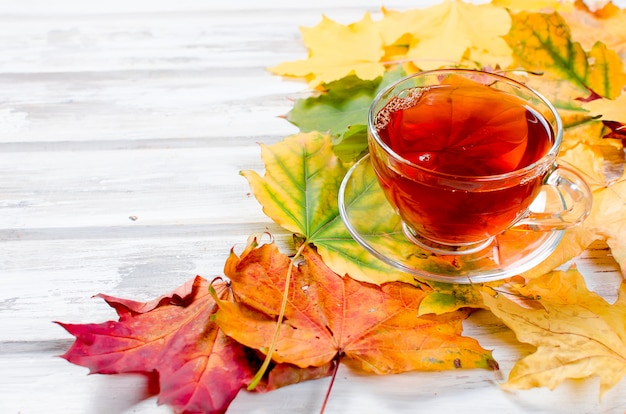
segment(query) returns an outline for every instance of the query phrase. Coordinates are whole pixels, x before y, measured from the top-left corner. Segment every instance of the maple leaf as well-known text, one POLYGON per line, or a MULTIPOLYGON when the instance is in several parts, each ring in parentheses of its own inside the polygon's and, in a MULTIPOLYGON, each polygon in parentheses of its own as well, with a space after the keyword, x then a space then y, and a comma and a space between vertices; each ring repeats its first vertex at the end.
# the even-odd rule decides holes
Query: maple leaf
MULTIPOLYGON (((587 243, 597 239, 606 241, 610 248, 612 253, 624 274, 626 270, 626 247, 621 241, 626 238, 626 182, 626 175, 623 169, 620 175, 616 177, 607 176, 605 172, 606 162, 601 147, 581 144, 559 156, 559 161, 576 167, 583 175, 592 190, 593 202, 592 209, 588 217, 580 226, 579 234, 588 233, 584 238, 587 243)), ((584 249, 588 246, 580 246, 584 249)))
POLYGON ((623 93, 615 99, 605 99, 607 98, 592 100, 583 104, 583 107, 589 111, 590 115, 597 117, 604 121, 613 121, 622 124, 626 124, 626 93, 623 93))
POLYGON ((248 181, 253 193, 263 208, 264 213, 280 226, 305 238, 305 242, 314 244, 328 265, 334 269, 341 269, 340 273, 348 273, 357 278, 375 283, 381 283, 391 280, 402 280, 413 283, 412 277, 387 265, 370 254, 353 239, 340 218, 337 197, 341 182, 348 168, 333 152, 332 140, 329 136, 315 132, 293 135, 274 145, 261 145, 261 155, 266 171, 263 177, 254 171, 248 170, 241 173, 248 181))
POLYGON ((387 71, 383 76, 371 81, 364 81, 352 75, 324 85, 324 91, 315 96, 297 100, 285 118, 298 127, 301 132, 322 131, 330 134, 333 138, 334 151, 339 154, 346 154, 341 158, 350 161, 367 149, 367 135, 366 130, 368 111, 371 103, 376 95, 389 84, 405 76, 404 70, 400 67, 393 70, 387 71))
POLYGON ((616 261, 619 265, 623 275, 626 275, 626 247, 623 242, 626 238, 626 178, 624 176, 615 182, 610 183, 604 188, 594 193, 593 198, 594 202, 591 213, 584 223, 585 228, 592 230, 607 242, 616 261))
POLYGON ((307 59, 282 63, 269 69, 274 73, 286 76, 306 77, 312 89, 319 85, 331 82, 352 74, 364 80, 373 80, 383 75, 386 67, 379 61, 383 55, 382 40, 368 13, 359 21, 348 25, 343 25, 324 16, 317 26, 310 28, 301 27, 301 33, 305 44, 309 50, 309 55, 307 59))
POLYGON ((433 69, 466 61, 478 62, 481 66, 508 66, 512 61, 510 48, 502 37, 509 31, 511 20, 509 15, 505 9, 488 4, 475 5, 456 0, 447 0, 439 4, 423 9, 414 9, 401 12, 383 9, 384 18, 377 24, 386 45, 409 41, 408 49, 405 57, 410 60, 418 67, 424 70, 433 69), (406 34, 411 35, 407 39, 406 34))
POLYGON ((590 90, 603 97, 617 96, 626 82, 623 65, 616 53, 608 49, 600 42, 595 43, 590 52, 586 53, 581 44, 572 40, 570 30, 564 19, 557 13, 537 13, 522 12, 512 15, 513 19, 511 30, 505 38, 513 50, 516 61, 528 70, 545 72, 546 76, 570 82, 581 90, 581 97, 586 97, 590 90))
POLYGON ((264 177, 250 170, 240 172, 248 181, 258 201, 262 204, 264 213, 285 229, 303 235, 311 240, 315 240, 317 234, 327 225, 336 219, 337 208, 333 198, 323 196, 324 192, 334 194, 346 172, 346 167, 332 152, 332 145, 329 136, 316 132, 292 135, 278 143, 271 145, 261 144, 261 158, 266 168, 264 177))
MULTIPOLYGON (((417 316, 416 312, 426 292, 409 284, 398 282, 385 283, 381 286, 357 281, 347 276, 341 277, 328 268, 312 247, 306 246, 302 253, 303 263, 293 268, 283 321, 273 354, 274 361, 293 364, 300 367, 321 366, 335 360, 340 356, 342 361, 359 370, 381 374, 396 373, 411 370, 435 370, 472 367, 493 368, 497 366, 489 351, 485 350, 473 339, 461 336, 462 322, 469 314, 467 309, 440 315, 417 316)), ((237 302, 218 302, 220 309, 213 318, 221 329, 240 343, 265 352, 275 332, 276 319, 283 300, 283 289, 291 262, 273 243, 247 249, 239 258, 232 252, 224 269, 238 298, 237 302)))
MULTIPOLYGON (((115 298, 107 295, 98 295, 117 311, 120 320, 96 324, 59 324, 77 339, 63 357, 72 363, 90 368, 91 373, 113 374, 117 373, 158 372, 160 390, 158 400, 159 404, 168 404, 181 413, 202 412, 223 413, 239 390, 248 383, 254 374, 249 367, 244 347, 224 335, 209 318, 217 309, 214 299, 209 293, 209 283, 201 277, 197 277, 171 293, 147 303, 115 298)), ((231 291, 225 282, 214 282, 212 286, 221 300, 228 300, 231 291)))
POLYGON ((536 351, 516 362, 504 387, 522 389, 543 386, 553 389, 565 380, 599 376, 601 395, 620 381, 626 374, 626 282, 622 284, 617 302, 611 306, 603 298, 587 289, 582 276, 574 269, 567 271, 556 271, 517 287, 513 287, 508 294, 491 295, 483 293, 485 305, 499 318, 514 331, 519 341, 537 346, 536 351), (526 298, 525 305, 514 298, 526 298))
POLYGON ((383 9, 383 19, 375 22, 367 12, 360 21, 347 25, 342 25, 324 16, 321 22, 315 27, 301 29, 302 38, 309 52, 307 59, 282 63, 270 68, 273 73, 284 76, 304 77, 313 89, 353 74, 363 80, 373 80, 383 75, 387 66, 413 60, 413 68, 430 69, 465 61, 472 66, 508 66, 511 62, 511 50, 502 37, 509 31, 510 18, 505 9, 487 4, 479 5, 468 4, 459 0, 447 0, 441 4, 422 9, 415 9, 402 12, 383 9))
POLYGON ((484 307, 481 291, 485 286, 496 288, 507 281, 497 281, 480 284, 464 284, 446 283, 430 281, 425 282, 434 290, 427 294, 420 304, 418 314, 422 315, 431 313, 436 314, 442 314, 455 311, 464 308, 480 309, 484 307))

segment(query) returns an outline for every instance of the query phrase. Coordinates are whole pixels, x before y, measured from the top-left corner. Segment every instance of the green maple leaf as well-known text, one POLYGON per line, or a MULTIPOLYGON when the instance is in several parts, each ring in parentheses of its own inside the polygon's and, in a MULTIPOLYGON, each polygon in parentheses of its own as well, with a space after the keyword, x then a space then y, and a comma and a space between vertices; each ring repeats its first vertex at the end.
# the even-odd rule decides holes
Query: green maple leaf
POLYGON ((304 242, 314 244, 327 265, 340 274, 349 273, 353 278, 379 284, 390 280, 415 282, 410 275, 398 271, 371 255, 352 238, 341 220, 337 201, 339 188, 350 164, 342 162, 334 153, 330 136, 314 132, 293 135, 273 145, 262 145, 262 157, 266 170, 263 177, 254 171, 242 171, 242 175, 247 179, 255 196, 262 206, 265 214, 283 228, 304 238, 304 242))
POLYGON ((615 143, 602 139, 606 133, 600 120, 593 116, 583 107, 583 101, 600 97, 613 99, 620 95, 622 89, 626 84, 626 75, 622 61, 616 52, 607 48, 602 42, 596 42, 589 51, 573 39, 568 24, 558 13, 541 13, 521 12, 512 15, 512 28, 505 38, 513 51, 517 66, 532 72, 541 72, 542 76, 529 76, 522 80, 529 86, 540 92, 557 108, 564 125, 564 137, 561 152, 567 151, 582 142, 594 145, 615 145, 615 143))
POLYGON ((404 70, 400 67, 393 70, 385 72, 384 76, 370 81, 363 80, 353 75, 347 76, 339 80, 324 85, 325 91, 316 96, 297 100, 292 109, 286 116, 287 120, 297 126, 301 132, 321 131, 330 134, 333 138, 336 153, 344 160, 354 160, 367 146, 367 137, 366 126, 369 107, 375 96, 383 89, 391 83, 405 76, 404 70))

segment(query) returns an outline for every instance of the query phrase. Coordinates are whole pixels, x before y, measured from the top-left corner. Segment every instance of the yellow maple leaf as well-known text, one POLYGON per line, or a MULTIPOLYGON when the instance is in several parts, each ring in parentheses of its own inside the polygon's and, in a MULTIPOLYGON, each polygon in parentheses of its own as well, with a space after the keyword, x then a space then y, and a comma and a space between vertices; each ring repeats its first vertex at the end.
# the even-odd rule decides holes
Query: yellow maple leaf
POLYGON ((611 249, 612 254, 619 265, 623 275, 626 276, 626 246, 623 241, 626 240, 626 175, 622 178, 611 184, 601 190, 594 192, 592 212, 584 223, 585 228, 590 229, 603 238, 611 249))
POLYGON ((305 44, 310 51, 307 59, 282 63, 269 69, 275 74, 287 76, 304 77, 309 80, 311 87, 316 87, 321 84, 331 82, 353 74, 364 80, 372 80, 384 74, 385 67, 380 61, 384 53, 381 36, 371 18, 370 14, 366 13, 360 21, 347 25, 343 25, 324 16, 318 25, 310 28, 304 27, 300 29, 305 44))
POLYGON ((614 176, 606 175, 605 170, 607 166, 602 147, 596 146, 588 146, 580 144, 580 148, 569 151, 559 158, 574 165, 585 174, 586 180, 593 190, 593 206, 590 215, 583 224, 584 228, 589 229, 604 239, 611 248, 611 252, 620 266, 622 272, 626 274, 626 246, 623 242, 626 238, 626 175, 622 166, 620 175, 614 176))
POLYGON ((609 305, 603 298, 587 289, 582 276, 577 270, 556 271, 534 280, 523 286, 513 287, 508 293, 499 293, 494 296, 483 292, 484 303, 492 312, 514 331, 519 341, 535 345, 535 352, 523 358, 514 365, 504 388, 526 389, 543 386, 553 389, 567 379, 578 379, 593 376, 600 376, 600 396, 618 383, 626 374, 626 283, 622 283, 617 302, 609 305), (523 305, 519 298, 524 298, 527 302, 523 305))
POLYGON ((602 120, 619 122, 620 123, 626 124, 626 93, 623 93, 613 100, 604 98, 587 102, 583 104, 583 108, 587 109, 592 116, 600 116, 602 120))
POLYGON ((421 69, 427 70, 457 64, 465 60, 476 62, 481 66, 508 66, 512 61, 512 51, 502 37, 509 31, 512 22, 506 9, 488 4, 476 5, 463 2, 459 0, 447 0, 442 3, 423 9, 414 9, 402 12, 383 9, 384 17, 378 25, 386 45, 392 45, 399 39, 410 40, 406 57, 421 69), (409 34, 409 38, 404 37, 409 34))
MULTIPOLYGON (((605 160, 601 147, 588 145, 582 143, 559 156, 559 161, 576 167, 582 174, 592 190, 593 204, 591 212, 585 221, 580 226, 582 232, 589 232, 596 237, 588 236, 581 239, 587 242, 599 239, 604 240, 609 246, 614 257, 624 274, 626 274, 626 246, 623 242, 626 238, 626 174, 622 171, 621 176, 615 177, 610 177, 605 174, 605 160)), ((581 246, 581 252, 588 246, 581 246)))

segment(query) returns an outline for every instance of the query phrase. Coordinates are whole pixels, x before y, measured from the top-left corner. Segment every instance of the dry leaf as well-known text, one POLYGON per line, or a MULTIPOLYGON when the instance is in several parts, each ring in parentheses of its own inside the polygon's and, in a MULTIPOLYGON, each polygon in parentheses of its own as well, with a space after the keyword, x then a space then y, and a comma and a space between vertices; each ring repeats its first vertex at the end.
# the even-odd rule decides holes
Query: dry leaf
POLYGON ((504 387, 523 389, 543 386, 553 389, 565 380, 600 376, 600 391, 601 395, 620 381, 626 374, 626 288, 626 283, 622 284, 618 301, 612 305, 596 294, 588 290, 581 275, 575 269, 564 272, 553 272, 519 287, 508 294, 491 295, 483 293, 485 305, 514 331, 519 340, 537 347, 536 351, 516 362, 504 387), (540 306, 529 307, 521 305, 511 298, 516 296, 530 298, 540 306))

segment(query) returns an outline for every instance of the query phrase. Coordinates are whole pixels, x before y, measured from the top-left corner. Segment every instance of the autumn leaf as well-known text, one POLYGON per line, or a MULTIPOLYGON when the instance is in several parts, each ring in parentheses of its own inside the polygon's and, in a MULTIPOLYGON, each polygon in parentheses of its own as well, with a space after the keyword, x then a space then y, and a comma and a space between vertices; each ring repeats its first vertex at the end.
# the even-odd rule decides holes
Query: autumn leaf
POLYGON ((564 19, 557 13, 537 13, 521 12, 512 15, 513 20, 511 30, 505 38, 512 49, 517 63, 526 69, 536 71, 543 71, 547 77, 569 82, 580 89, 581 97, 587 97, 590 89, 602 97, 618 96, 626 81, 623 64, 615 52, 609 50, 600 42, 595 43, 591 50, 587 54, 579 42, 572 41, 570 29, 564 19))
POLYGON ((366 130, 368 111, 372 101, 379 92, 391 83, 406 75, 400 66, 393 70, 385 72, 384 76, 371 81, 364 81, 353 75, 345 77, 340 80, 324 85, 324 92, 320 92, 317 96, 297 100, 285 118, 298 127, 301 132, 321 131, 327 133, 333 137, 333 144, 335 152, 339 154, 346 153, 345 161, 352 160, 367 148, 367 137, 366 130), (344 143, 344 136, 348 137, 344 143))
MULTIPOLYGON (((59 324, 76 337, 74 344, 63 356, 69 362, 89 368, 91 373, 111 374, 144 372, 149 373, 156 371, 159 375, 159 403, 172 406, 176 412, 224 412, 239 390, 249 382, 253 375, 248 363, 244 347, 224 335, 209 318, 217 309, 215 302, 209 294, 209 283, 201 277, 197 277, 172 293, 147 303, 142 303, 98 294, 119 314, 119 321, 110 321, 99 324, 59 324)), ((216 282, 212 285, 221 300, 229 300, 230 290, 225 282, 216 282)))
POLYGON ((405 11, 393 11, 383 8, 383 18, 375 22, 367 12, 360 21, 347 25, 340 24, 324 16, 319 24, 310 28, 301 28, 302 39, 308 51, 307 59, 281 63, 270 68, 273 73, 284 76, 300 77, 306 79, 312 89, 352 75, 364 80, 373 80, 383 75, 387 68, 401 63, 412 62, 412 70, 436 68, 466 62, 470 67, 508 66, 512 61, 510 48, 503 38, 510 28, 510 17, 505 9, 487 4, 475 5, 458 0, 447 0, 439 4, 423 9, 413 9, 405 11))
POLYGON ((603 238, 607 243, 611 249, 612 254, 619 265, 623 275, 626 276, 626 245, 623 243, 626 238, 626 177, 623 176, 615 182, 608 183, 606 187, 594 193, 593 198, 594 203, 591 213, 584 223, 585 228, 589 229, 603 238))
POLYGON ((587 77, 587 86, 602 97, 612 99, 620 95, 624 86, 626 85, 626 75, 624 72, 624 65, 617 53, 609 49, 602 42, 596 42, 587 54, 590 62, 593 62, 591 71, 587 77))
POLYGON ((479 66, 507 66, 512 62, 511 50, 503 38, 509 30, 511 22, 510 16, 505 9, 488 4, 475 5, 458 0, 447 0, 439 4, 423 9, 413 9, 405 11, 394 11, 383 9, 384 18, 377 24, 386 45, 391 45, 401 39, 410 41, 405 58, 421 69, 426 70, 455 65, 463 61, 477 62, 479 66), (409 34, 408 38, 403 36, 409 34))
MULTIPOLYGON (((341 357, 341 361, 361 371, 386 374, 415 370, 435 370, 479 367, 493 369, 496 365, 490 352, 485 350, 473 339, 461 336, 462 322, 468 315, 468 309, 440 315, 425 315, 418 318, 416 310, 427 292, 406 283, 392 282, 380 286, 357 281, 347 276, 341 277, 328 268, 313 248, 306 246, 302 253, 303 263, 293 269, 283 324, 273 354, 275 361, 303 367, 324 365, 341 357)), ((276 318, 281 307, 286 276, 291 260, 279 252, 274 243, 248 250, 238 258, 233 252, 227 261, 226 272, 237 295, 237 302, 218 302, 220 309, 213 318, 223 331, 242 344, 266 352, 275 330, 276 318)))
POLYGON ((480 284, 465 284, 445 283, 433 281, 425 282, 432 288, 432 292, 428 293, 420 304, 418 314, 423 315, 431 313, 436 314, 442 314, 455 311, 464 308, 480 309, 484 307, 481 291, 485 286, 496 288, 500 285, 507 281, 497 281, 480 284))
POLYGON ((364 80, 373 80, 383 75, 385 68, 380 61, 383 54, 382 40, 378 31, 372 21, 370 15, 366 13, 360 21, 347 25, 343 25, 324 16, 322 20, 317 26, 310 28, 300 28, 305 46, 309 49, 308 59, 282 63, 269 69, 274 73, 285 76, 306 77, 312 89, 321 84, 333 82, 349 75, 354 75, 364 80))
POLYGON ((344 163, 351 163, 363 157, 368 151, 368 141, 367 125, 356 124, 358 125, 350 125, 342 136, 337 137, 333 137, 332 141, 333 145, 333 151, 344 163))
POLYGON ((626 175, 623 169, 619 176, 613 177, 605 175, 605 158, 600 147, 581 144, 558 157, 561 162, 575 166, 581 172, 592 189, 593 203, 591 213, 581 225, 581 232, 592 232, 584 237, 588 242, 598 239, 606 241, 610 248, 623 273, 626 273, 626 247, 622 241, 626 239, 626 175))
POLYGON ((626 93, 623 93, 613 100, 604 98, 605 99, 598 99, 584 103, 583 107, 588 110, 591 116, 598 117, 604 121, 614 121, 622 124, 626 124, 626 93))
POLYGON ((622 284, 617 302, 611 305, 598 295, 588 290, 581 275, 575 270, 557 271, 531 281, 527 285, 514 288, 506 294, 500 293, 494 296, 483 293, 485 304, 492 312, 514 331, 519 341, 535 345, 535 352, 523 358, 515 364, 504 387, 508 388, 525 389, 544 386, 553 389, 567 379, 579 379, 597 375, 600 379, 600 391, 601 395, 620 381, 626 374, 626 283, 622 284), (522 305, 516 298, 523 297, 534 306, 522 305))
POLYGON ((343 163, 333 154, 330 138, 326 135, 316 132, 292 135, 278 143, 271 145, 261 144, 261 158, 266 168, 265 176, 261 177, 257 172, 248 170, 240 172, 248 181, 258 201, 262 204, 264 213, 285 229, 304 236, 313 242, 320 231, 322 233, 327 225, 337 219, 336 192, 347 170, 343 163))
POLYGON ((377 283, 394 280, 414 281, 410 275, 396 270, 371 255, 354 240, 348 232, 340 217, 337 199, 339 187, 347 170, 346 166, 334 153, 331 139, 328 135, 312 132, 294 135, 270 146, 262 145, 262 157, 266 171, 263 177, 254 171, 243 171, 242 175, 247 179, 256 198, 263 207, 265 214, 282 227, 305 238, 305 242, 314 244, 328 265, 334 269, 341 269, 340 273, 348 273, 359 279, 377 283))

